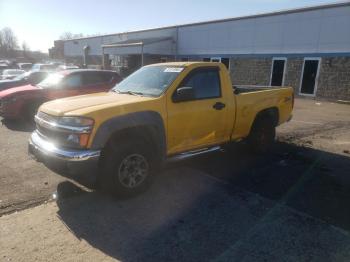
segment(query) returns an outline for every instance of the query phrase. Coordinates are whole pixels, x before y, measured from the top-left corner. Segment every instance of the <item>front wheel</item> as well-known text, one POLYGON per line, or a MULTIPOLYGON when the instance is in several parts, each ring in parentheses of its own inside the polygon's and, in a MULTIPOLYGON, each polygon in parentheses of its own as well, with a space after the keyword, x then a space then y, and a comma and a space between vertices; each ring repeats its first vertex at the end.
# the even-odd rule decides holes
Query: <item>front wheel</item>
POLYGON ((103 189, 122 197, 130 197, 145 191, 150 186, 154 176, 155 162, 146 143, 130 141, 122 141, 117 147, 110 147, 106 150, 102 164, 102 176, 100 180, 100 183, 103 189))

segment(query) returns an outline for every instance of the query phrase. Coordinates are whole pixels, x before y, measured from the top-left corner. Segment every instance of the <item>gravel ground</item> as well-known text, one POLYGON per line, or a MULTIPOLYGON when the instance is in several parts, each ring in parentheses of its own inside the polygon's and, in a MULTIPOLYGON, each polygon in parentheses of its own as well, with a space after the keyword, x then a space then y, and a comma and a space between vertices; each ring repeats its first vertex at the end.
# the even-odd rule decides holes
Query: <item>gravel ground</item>
POLYGON ((11 121, 0 127, 0 217, 0 261, 106 261, 114 259, 124 261, 199 261, 215 260, 223 261, 350 261, 350 209, 350 106, 304 99, 296 99, 293 121, 278 127, 278 141, 268 155, 251 155, 240 143, 227 152, 220 152, 169 165, 149 192, 135 199, 121 201, 85 190, 28 157, 26 151, 30 128, 11 121), (59 201, 49 200, 55 191, 59 201))

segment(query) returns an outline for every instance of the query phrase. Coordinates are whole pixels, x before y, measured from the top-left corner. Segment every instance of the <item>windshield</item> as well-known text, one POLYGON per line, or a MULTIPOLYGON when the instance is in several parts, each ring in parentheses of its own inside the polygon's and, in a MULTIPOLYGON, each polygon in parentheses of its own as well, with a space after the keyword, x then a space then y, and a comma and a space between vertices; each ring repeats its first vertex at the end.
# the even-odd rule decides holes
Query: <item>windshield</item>
POLYGON ((25 71, 21 70, 4 70, 3 73, 5 75, 19 75, 23 73, 25 71))
POLYGON ((125 79, 114 87, 112 90, 113 91, 121 93, 132 93, 149 96, 159 96, 163 91, 167 89, 183 69, 183 67, 156 66, 155 66, 151 66, 147 67, 144 67, 138 70, 125 79))
POLYGON ((57 86, 63 78, 65 76, 61 74, 51 74, 41 82, 38 85, 39 87, 44 88, 52 88, 57 86))
POLYGON ((52 70, 56 69, 57 66, 56 65, 52 65, 48 64, 50 65, 42 65, 40 66, 40 70, 52 70))

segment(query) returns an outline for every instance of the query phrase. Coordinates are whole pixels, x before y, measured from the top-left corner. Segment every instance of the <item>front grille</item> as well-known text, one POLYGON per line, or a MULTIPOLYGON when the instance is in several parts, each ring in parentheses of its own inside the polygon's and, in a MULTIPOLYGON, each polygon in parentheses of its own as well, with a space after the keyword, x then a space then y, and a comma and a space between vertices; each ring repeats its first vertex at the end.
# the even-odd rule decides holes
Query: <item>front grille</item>
POLYGON ((50 122, 54 122, 58 119, 56 118, 58 117, 54 116, 41 112, 40 110, 37 114, 37 117, 45 121, 50 122))
POLYGON ((69 133, 56 131, 46 128, 38 124, 36 126, 37 131, 41 137, 45 138, 44 139, 54 143, 57 145, 68 146, 67 139, 69 133))
POLYGON ((54 138, 55 134, 55 132, 39 125, 38 123, 36 126, 37 130, 40 134, 43 137, 49 140, 49 139, 54 138))
MULTIPOLYGON (((40 124, 40 119, 36 124, 36 130, 39 135, 46 140, 51 142, 58 146, 65 148, 71 148, 75 147, 73 146, 67 141, 67 137, 69 136, 69 133, 61 131, 55 130, 50 129, 40 124)), ((38 117, 43 120, 50 122, 54 121, 56 117, 40 112, 39 112, 37 116, 38 117)))

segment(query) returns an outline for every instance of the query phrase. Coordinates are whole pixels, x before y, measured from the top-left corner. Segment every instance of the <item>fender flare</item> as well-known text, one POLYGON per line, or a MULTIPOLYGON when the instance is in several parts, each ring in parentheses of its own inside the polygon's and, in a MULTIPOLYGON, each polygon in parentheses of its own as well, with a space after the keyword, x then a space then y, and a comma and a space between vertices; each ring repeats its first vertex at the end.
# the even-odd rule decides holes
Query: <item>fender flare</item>
POLYGON ((152 131, 152 138, 158 148, 159 152, 161 153, 162 157, 166 157, 166 140, 165 129, 164 125, 163 120, 159 113, 154 111, 143 111, 141 112, 137 112, 111 118, 106 121, 100 125, 94 137, 91 147, 91 149, 95 150, 104 148, 106 144, 113 135, 118 132, 131 128, 140 128, 142 131, 142 128, 150 128, 152 131))

